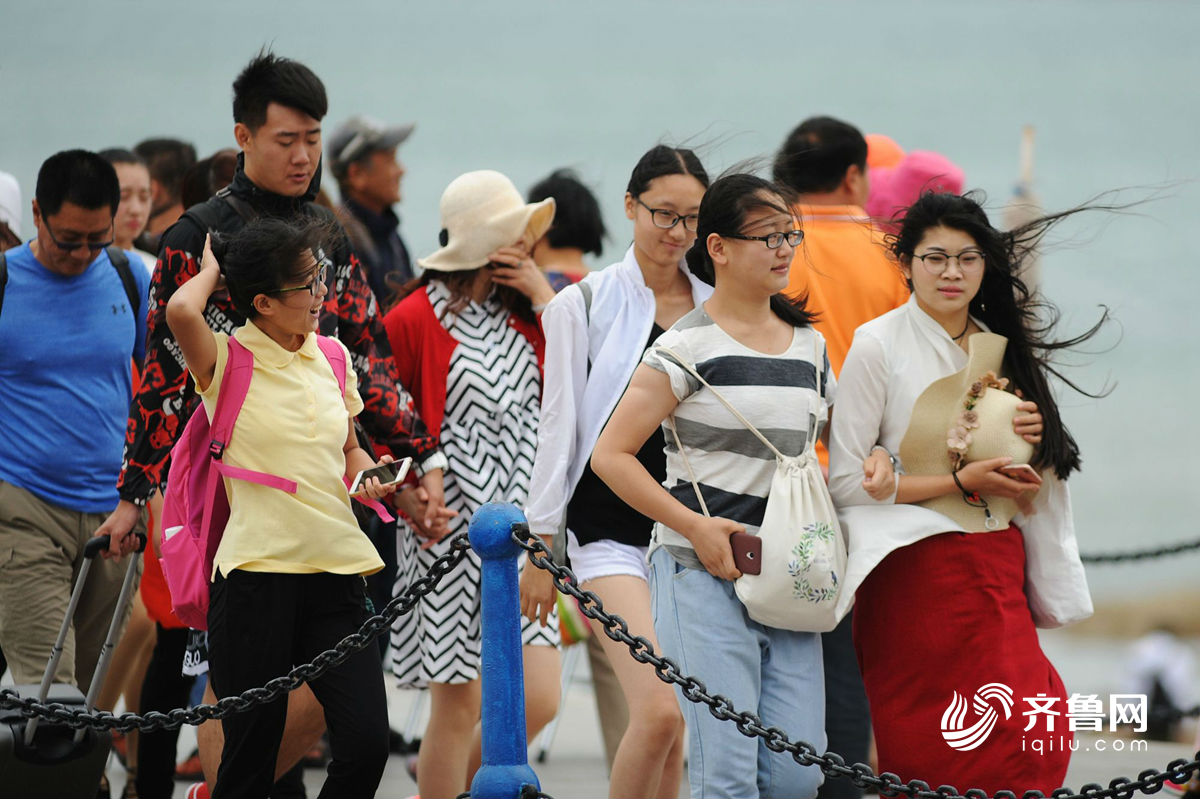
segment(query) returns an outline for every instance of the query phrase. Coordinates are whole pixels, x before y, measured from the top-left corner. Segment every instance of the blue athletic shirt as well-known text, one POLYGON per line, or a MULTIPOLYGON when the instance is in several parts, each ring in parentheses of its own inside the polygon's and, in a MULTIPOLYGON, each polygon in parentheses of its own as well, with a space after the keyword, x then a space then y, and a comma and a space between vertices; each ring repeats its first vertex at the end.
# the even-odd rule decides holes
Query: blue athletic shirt
POLYGON ((149 278, 136 253, 129 252, 132 273, 141 299, 141 318, 136 320, 119 274, 103 250, 82 275, 69 277, 53 273, 36 260, 28 243, 6 252, 8 279, 0 314, 0 479, 30 492, 49 503, 79 512, 108 513, 118 502, 116 483, 121 465, 126 424, 131 400, 131 357, 141 364, 144 354, 149 278))

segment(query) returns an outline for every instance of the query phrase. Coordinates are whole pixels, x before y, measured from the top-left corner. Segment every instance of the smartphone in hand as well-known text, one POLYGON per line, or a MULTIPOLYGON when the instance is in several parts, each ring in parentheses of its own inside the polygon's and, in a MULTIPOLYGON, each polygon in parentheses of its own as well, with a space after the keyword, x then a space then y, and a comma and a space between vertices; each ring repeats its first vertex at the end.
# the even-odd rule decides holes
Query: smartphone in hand
POLYGON ((757 536, 744 532, 730 534, 730 544, 735 565, 743 575, 757 575, 761 573, 762 539, 757 536))
POLYGON ((377 477, 382 485, 403 482, 412 464, 412 458, 405 458, 401 460, 379 465, 359 472, 350 487, 349 492, 352 497, 363 493, 365 481, 373 477, 377 477))
POLYGON ((997 469, 1005 476, 1020 482, 1038 485, 1042 484, 1042 479, 1035 469, 1028 464, 1013 464, 997 469))

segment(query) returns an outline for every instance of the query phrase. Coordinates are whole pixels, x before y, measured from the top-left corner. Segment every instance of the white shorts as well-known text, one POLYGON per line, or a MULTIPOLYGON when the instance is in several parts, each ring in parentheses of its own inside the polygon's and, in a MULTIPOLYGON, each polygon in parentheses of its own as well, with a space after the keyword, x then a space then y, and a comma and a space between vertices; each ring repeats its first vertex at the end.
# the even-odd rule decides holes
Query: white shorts
POLYGON ((581 584, 596 578, 621 575, 627 575, 637 577, 648 582, 649 572, 646 557, 648 547, 633 546, 606 539, 586 544, 580 545, 572 532, 568 531, 568 555, 572 570, 581 584))

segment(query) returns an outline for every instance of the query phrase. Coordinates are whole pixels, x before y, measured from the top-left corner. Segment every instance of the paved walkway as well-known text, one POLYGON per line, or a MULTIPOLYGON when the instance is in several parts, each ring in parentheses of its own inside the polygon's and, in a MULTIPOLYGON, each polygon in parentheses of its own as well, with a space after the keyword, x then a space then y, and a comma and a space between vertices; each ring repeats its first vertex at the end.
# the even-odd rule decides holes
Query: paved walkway
MULTIPOLYGON (((581 659, 576 680, 568 691, 561 721, 545 762, 537 763, 537 747, 532 748, 530 761, 538 775, 543 791, 559 799, 596 799, 608 796, 607 773, 585 658, 581 659)), ((1133 778, 1143 769, 1163 769, 1170 760, 1192 757, 1188 745, 1081 736, 1065 783, 1074 790, 1091 781, 1107 786, 1111 779, 1118 776, 1133 778)), ((378 794, 379 799, 402 799, 416 795, 416 786, 405 770, 404 758, 392 755, 378 794)), ((392 691, 390 704, 393 726, 402 730, 408 720, 417 692, 392 691)), ((309 796, 316 797, 324 778, 323 770, 311 769, 305 773, 309 796)), ((114 795, 119 797, 124 770, 114 767, 109 769, 114 795)), ((686 798, 689 794, 686 775, 678 795, 686 798)), ((189 747, 194 737, 186 734, 180 748, 189 747)), ((178 782, 175 795, 181 798, 185 785, 178 782)))

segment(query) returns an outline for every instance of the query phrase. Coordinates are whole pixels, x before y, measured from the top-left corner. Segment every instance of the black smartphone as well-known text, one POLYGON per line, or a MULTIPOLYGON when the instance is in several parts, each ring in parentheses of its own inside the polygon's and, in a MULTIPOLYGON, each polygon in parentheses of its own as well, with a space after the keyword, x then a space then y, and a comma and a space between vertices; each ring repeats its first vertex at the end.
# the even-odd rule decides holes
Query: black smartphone
POLYGON ((762 540, 757 536, 746 533, 734 533, 729 536, 735 566, 745 575, 756 575, 761 574, 762 540))

